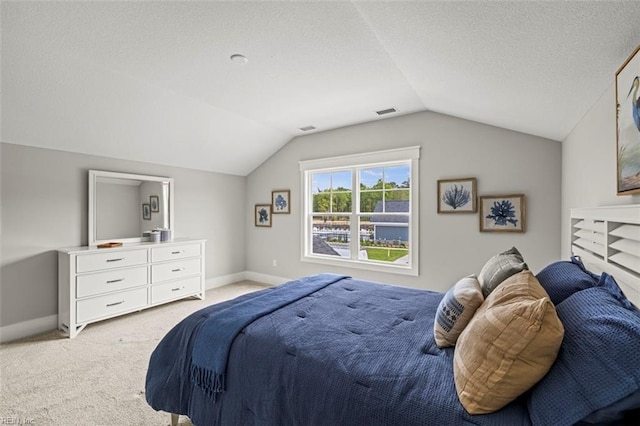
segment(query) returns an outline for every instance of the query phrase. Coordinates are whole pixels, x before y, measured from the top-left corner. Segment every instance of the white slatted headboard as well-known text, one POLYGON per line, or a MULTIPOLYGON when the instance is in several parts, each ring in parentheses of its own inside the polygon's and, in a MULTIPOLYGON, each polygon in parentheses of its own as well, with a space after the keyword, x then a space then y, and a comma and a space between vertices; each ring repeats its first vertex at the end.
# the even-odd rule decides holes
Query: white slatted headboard
POLYGON ((620 206, 589 208, 579 208, 571 209, 571 250, 574 255, 579 256, 588 269, 597 273, 606 272, 613 276, 625 294, 636 306, 640 308, 640 205, 625 205, 620 206))

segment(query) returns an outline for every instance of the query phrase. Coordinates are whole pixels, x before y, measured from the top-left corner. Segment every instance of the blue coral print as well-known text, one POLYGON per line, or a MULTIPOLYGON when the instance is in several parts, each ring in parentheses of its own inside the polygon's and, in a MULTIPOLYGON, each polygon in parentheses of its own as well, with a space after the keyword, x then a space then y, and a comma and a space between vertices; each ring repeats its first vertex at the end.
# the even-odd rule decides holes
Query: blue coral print
POLYGON ((282 195, 278 194, 275 200, 275 204, 276 210, 286 210, 287 206, 287 202, 286 200, 282 195))
POLYGON ((259 223, 263 224, 268 223, 269 219, 269 215, 268 211, 264 208, 262 208, 258 211, 259 215, 259 223))
POLYGON ((516 219, 516 212, 515 208, 512 203, 508 200, 503 200, 499 201, 495 201, 491 209, 491 213, 484 218, 493 220, 495 226, 508 226, 508 224, 512 224, 516 228, 518 224, 518 219, 516 219))
POLYGON ((443 203, 450 206, 454 210, 460 207, 462 207, 469 203, 471 196, 470 191, 464 188, 464 185, 460 185, 458 189, 458 185, 454 185, 447 189, 443 195, 442 198, 443 203))

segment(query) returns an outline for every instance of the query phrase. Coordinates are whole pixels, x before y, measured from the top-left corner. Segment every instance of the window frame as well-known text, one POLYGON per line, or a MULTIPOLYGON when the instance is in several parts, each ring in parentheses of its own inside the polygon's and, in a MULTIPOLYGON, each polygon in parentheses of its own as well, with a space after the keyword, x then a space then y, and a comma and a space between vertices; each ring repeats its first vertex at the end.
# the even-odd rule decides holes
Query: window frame
POLYGON ((419 170, 420 146, 412 146, 403 148, 326 158, 299 161, 301 188, 301 262, 306 262, 373 271, 406 275, 419 276, 419 170), (360 217, 382 213, 360 212, 359 202, 360 188, 355 184, 359 182, 358 170, 362 168, 379 167, 388 167, 401 164, 410 164, 410 183, 409 240, 409 261, 408 265, 370 261, 358 259, 359 245, 360 217), (351 257, 347 258, 316 254, 312 253, 312 245, 313 189, 311 185, 311 176, 314 173, 340 171, 342 170, 352 170, 352 199, 351 212, 346 213, 340 212, 331 213, 337 216, 342 215, 350 217, 350 241, 359 241, 355 244, 350 244, 351 257))

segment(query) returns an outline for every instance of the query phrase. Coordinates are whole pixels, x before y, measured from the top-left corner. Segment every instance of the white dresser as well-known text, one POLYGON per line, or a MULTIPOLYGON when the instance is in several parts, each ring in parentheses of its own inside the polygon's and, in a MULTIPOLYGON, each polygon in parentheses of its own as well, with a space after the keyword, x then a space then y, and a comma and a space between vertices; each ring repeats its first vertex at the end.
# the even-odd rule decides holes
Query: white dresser
POLYGON ((187 297, 195 296, 201 299, 205 298, 205 240, 177 239, 169 242, 153 243, 130 243, 118 248, 77 247, 58 250, 59 281, 58 286, 58 328, 73 338, 88 324, 187 297))

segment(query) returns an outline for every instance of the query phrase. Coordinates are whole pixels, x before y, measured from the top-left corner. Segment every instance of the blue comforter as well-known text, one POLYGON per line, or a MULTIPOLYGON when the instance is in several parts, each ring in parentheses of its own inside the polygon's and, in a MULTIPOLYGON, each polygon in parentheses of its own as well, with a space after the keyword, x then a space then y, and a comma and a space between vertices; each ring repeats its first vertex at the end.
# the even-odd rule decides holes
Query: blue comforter
POLYGON ((380 284, 345 278, 255 320, 239 332, 230 349, 226 370, 226 390, 215 402, 193 383, 190 376, 194 344, 208 318, 223 310, 255 297, 255 293, 203 309, 186 318, 166 335, 152 355, 147 376, 146 399, 154 409, 186 415, 197 425, 471 425, 530 425, 526 405, 520 398, 496 413, 472 416, 466 413, 458 399, 453 380, 453 348, 439 349, 434 343, 433 326, 435 311, 444 294, 380 284))

